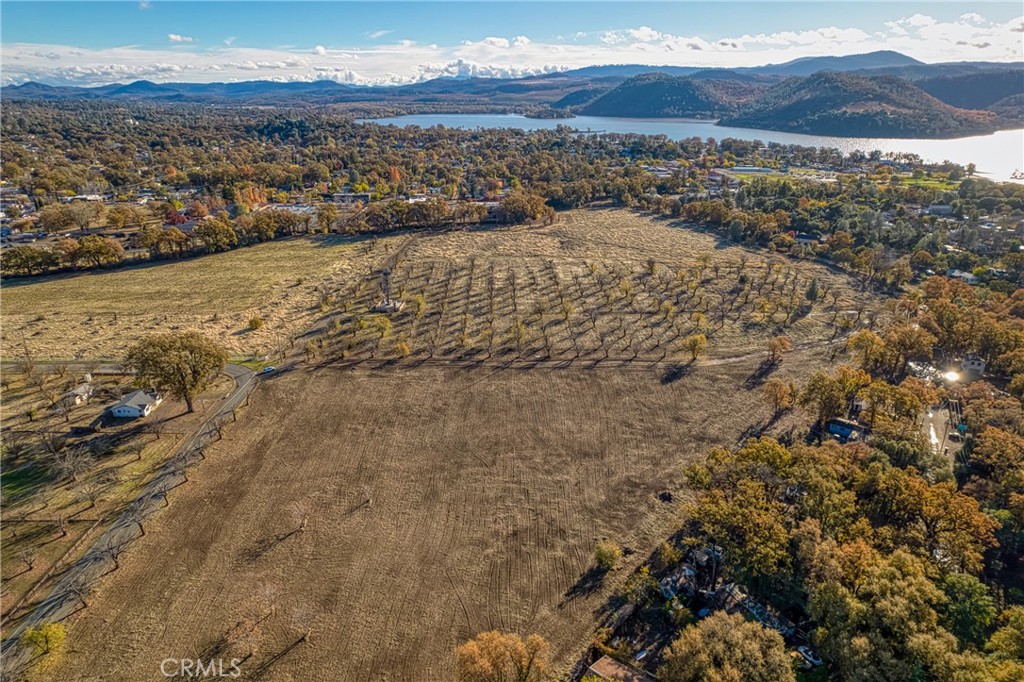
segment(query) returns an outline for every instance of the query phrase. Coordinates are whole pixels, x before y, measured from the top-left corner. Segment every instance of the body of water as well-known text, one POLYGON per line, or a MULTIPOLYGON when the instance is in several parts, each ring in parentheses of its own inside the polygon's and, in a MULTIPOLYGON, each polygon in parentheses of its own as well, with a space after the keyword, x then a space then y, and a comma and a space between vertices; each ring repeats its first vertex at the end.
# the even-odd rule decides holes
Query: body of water
POLYGON ((951 161, 965 166, 973 162, 982 176, 995 180, 1009 180, 1013 171, 1024 171, 1024 129, 1001 131, 992 134, 955 139, 935 140, 884 138, 852 138, 810 135, 716 125, 712 122, 686 119, 639 119, 581 116, 570 119, 535 119, 513 114, 417 114, 370 120, 376 123, 387 125, 431 127, 437 125, 464 129, 487 128, 551 129, 564 125, 583 131, 664 135, 676 140, 693 137, 722 139, 731 138, 807 146, 835 148, 847 153, 857 150, 864 152, 879 150, 885 154, 899 152, 916 154, 927 162, 951 161))

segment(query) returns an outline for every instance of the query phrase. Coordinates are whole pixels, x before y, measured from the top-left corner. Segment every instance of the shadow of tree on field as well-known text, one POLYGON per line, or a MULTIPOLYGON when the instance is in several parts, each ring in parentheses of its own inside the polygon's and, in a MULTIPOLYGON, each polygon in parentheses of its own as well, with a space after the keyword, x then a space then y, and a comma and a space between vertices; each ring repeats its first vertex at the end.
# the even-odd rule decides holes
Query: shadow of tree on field
POLYGON ((661 385, 668 385, 680 380, 692 373, 694 366, 693 362, 684 363, 676 363, 670 366, 661 376, 660 381, 661 385))
POLYGON ((763 384, 766 379, 778 366, 778 362, 774 362, 770 359, 766 357, 758 366, 744 381, 743 387, 748 390, 754 389, 763 384))
POLYGON ((303 528, 299 527, 288 532, 279 534, 275 536, 264 538, 256 542, 253 546, 243 550, 240 556, 240 561, 244 563, 253 563, 290 537, 300 532, 303 528))
POLYGON ((559 606, 563 607, 573 600, 593 594, 602 584, 607 571, 598 567, 594 566, 586 571, 563 595, 563 599, 559 606))

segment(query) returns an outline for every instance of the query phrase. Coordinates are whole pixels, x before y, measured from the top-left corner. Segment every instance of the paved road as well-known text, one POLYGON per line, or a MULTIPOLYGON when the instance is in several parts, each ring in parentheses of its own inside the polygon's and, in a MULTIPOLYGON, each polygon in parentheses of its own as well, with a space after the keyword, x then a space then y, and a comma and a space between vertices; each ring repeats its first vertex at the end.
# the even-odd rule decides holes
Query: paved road
MULTIPOLYGON (((198 452, 218 437, 217 425, 226 419, 246 398, 256 382, 256 372, 243 366, 228 364, 223 372, 235 380, 235 387, 216 412, 206 419, 179 448, 176 457, 169 460, 138 496, 71 568, 67 570, 47 596, 42 599, 0 646, 4 677, 18 670, 30 660, 31 653, 20 646, 18 640, 25 629, 36 624, 59 621, 71 614, 81 604, 78 595, 82 585, 91 586, 115 565, 110 548, 124 548, 141 533, 138 522, 165 505, 165 495, 185 478, 175 459, 191 464, 199 458, 198 452)), ((112 371, 119 368, 114 365, 101 366, 112 371)))

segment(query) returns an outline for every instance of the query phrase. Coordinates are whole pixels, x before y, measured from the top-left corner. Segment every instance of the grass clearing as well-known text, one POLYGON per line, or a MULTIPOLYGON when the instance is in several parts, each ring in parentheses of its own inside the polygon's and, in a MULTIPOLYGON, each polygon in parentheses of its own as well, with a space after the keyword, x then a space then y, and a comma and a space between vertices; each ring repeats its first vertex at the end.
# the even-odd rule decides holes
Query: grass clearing
POLYGON ((269 242, 224 253, 175 262, 161 262, 120 269, 38 279, 26 278, 5 283, 0 291, 5 324, 0 335, 3 358, 12 359, 20 355, 22 338, 36 357, 53 358, 90 357, 119 357, 129 345, 144 335, 168 330, 198 330, 216 338, 234 354, 261 354, 281 345, 291 334, 309 324, 318 311, 318 287, 336 277, 344 277, 361 270, 369 271, 373 262, 385 256, 390 244, 402 241, 400 236, 385 241, 322 236, 269 242), (266 322, 259 330, 247 330, 248 321, 257 315, 266 322))

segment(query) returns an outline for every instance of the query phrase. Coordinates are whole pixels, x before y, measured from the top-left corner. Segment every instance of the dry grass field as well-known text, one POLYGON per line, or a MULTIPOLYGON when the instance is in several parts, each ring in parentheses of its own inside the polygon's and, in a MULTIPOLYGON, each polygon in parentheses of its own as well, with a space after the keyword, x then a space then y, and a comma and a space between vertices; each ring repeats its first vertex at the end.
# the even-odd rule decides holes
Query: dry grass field
MULTIPOLYGON (((46 680, 162 679, 157 666, 165 657, 249 657, 242 666, 247 679, 264 670, 264 679, 306 681, 451 680, 454 646, 485 628, 538 633, 551 640, 559 664, 568 665, 587 643, 598 611, 628 571, 623 567, 599 587, 576 583, 587 573, 595 540, 607 536, 635 550, 634 562, 649 553, 671 529, 679 510, 657 498, 662 489, 683 495, 683 467, 711 444, 731 444, 750 423, 765 420, 768 411, 755 391, 741 388, 756 360, 703 367, 670 384, 650 369, 448 369, 424 367, 387 371, 326 369, 296 371, 270 380, 258 390, 251 407, 156 520, 68 628, 71 651, 46 680), (288 650, 308 630, 309 640, 288 650)), ((809 355, 786 363, 802 372, 816 363, 809 355)))
MULTIPOLYGON (((311 311, 301 291, 292 302, 303 316, 289 328, 321 320, 303 343, 311 363, 263 381, 248 409, 153 522, 83 610, 69 620, 69 651, 45 680, 163 679, 158 666, 164 658, 241 658, 246 679, 329 681, 451 680, 454 646, 486 628, 539 633, 551 641, 558 666, 568 666, 581 654, 607 601, 627 575, 679 522, 679 506, 658 500, 660 490, 685 500, 684 467, 712 444, 730 445, 768 426, 769 411, 758 386, 768 337, 786 333, 797 347, 775 372, 794 381, 829 363, 829 345, 880 310, 880 303, 822 266, 749 251, 684 227, 622 211, 590 210, 564 213, 553 226, 426 234, 334 247, 281 246, 323 256, 311 311), (595 542, 604 536, 632 549, 621 568, 596 585, 586 580, 595 542), (390 317, 368 311, 379 299, 379 270, 392 265, 394 290, 406 305, 390 317), (680 339, 697 333, 709 337, 708 356, 688 365, 680 339), (815 302, 804 295, 813 279, 821 291, 815 302)), ((237 316, 279 305, 299 265, 279 274, 271 261, 260 276, 238 274, 249 286, 270 277, 269 288, 239 292, 237 316)), ((218 293, 205 286, 202 308, 232 305, 230 278, 221 273, 218 293)), ((776 432, 794 427, 800 418, 793 414, 770 426, 776 432)))
POLYGON ((394 237, 384 242, 369 240, 355 241, 335 236, 272 242, 200 258, 35 280, 27 278, 4 284, 0 293, 4 321, 0 347, 4 360, 20 356, 22 338, 37 358, 115 358, 141 336, 167 330, 197 330, 214 337, 234 354, 261 354, 281 345, 288 336, 308 325, 319 312, 319 287, 335 278, 348 278, 369 268, 404 237, 394 237), (252 332, 246 327, 252 317, 262 317, 265 326, 252 332))

